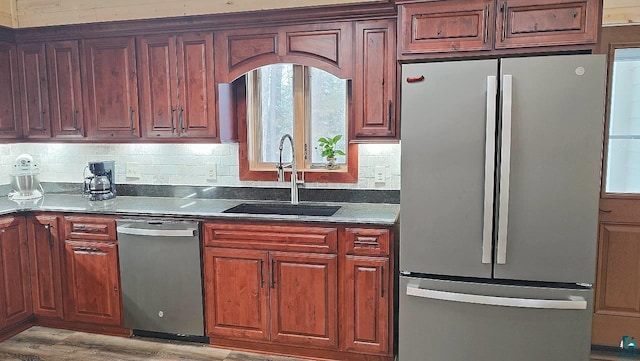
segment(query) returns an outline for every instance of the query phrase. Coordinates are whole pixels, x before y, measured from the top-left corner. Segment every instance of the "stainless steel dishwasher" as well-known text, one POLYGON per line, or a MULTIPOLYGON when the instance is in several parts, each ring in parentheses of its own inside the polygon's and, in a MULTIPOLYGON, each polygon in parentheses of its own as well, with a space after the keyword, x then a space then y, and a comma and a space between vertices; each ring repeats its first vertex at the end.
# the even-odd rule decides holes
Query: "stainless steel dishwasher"
POLYGON ((204 336, 203 292, 199 228, 197 222, 162 220, 123 219, 117 221, 117 232, 124 314, 124 326, 135 331, 156 332, 181 336, 204 336))

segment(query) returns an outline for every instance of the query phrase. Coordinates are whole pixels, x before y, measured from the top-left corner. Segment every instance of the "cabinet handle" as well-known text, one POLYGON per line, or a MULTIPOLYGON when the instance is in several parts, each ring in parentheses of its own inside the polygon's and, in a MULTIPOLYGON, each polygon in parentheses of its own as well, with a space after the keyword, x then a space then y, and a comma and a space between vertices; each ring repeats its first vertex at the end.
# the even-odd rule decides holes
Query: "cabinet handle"
POLYGON ((385 284, 384 279, 385 279, 384 274, 385 276, 384 266, 381 266, 381 278, 380 276, 381 282, 381 298, 384 298, 384 289, 385 284))
POLYGON ((135 132, 134 121, 133 116, 134 118, 134 111, 133 107, 130 107, 130 124, 131 134, 133 135, 135 132))
POLYGON ((614 211, 610 210, 607 210, 600 208, 599 207, 599 212, 604 213, 611 213, 614 211))
POLYGON ((116 286, 114 286, 114 292, 118 292, 118 287, 116 286))
POLYGON ((490 5, 488 4, 487 3, 485 10, 485 22, 484 27, 485 29, 484 40, 485 45, 488 41, 489 32, 488 28, 489 24, 489 18, 490 14, 489 13, 490 9, 490 5))
POLYGON ((392 100, 389 100, 388 103, 388 130, 391 131, 392 125, 392 118, 393 104, 392 100))
POLYGON ((78 110, 76 109, 74 109, 73 114, 73 128, 74 130, 78 130, 77 123, 77 116, 78 110))
POLYGON ((180 132, 183 133, 184 131, 184 126, 183 122, 184 118, 184 114, 183 116, 184 110, 182 106, 180 108, 179 118, 179 122, 180 132))
POLYGON ((508 18, 507 16, 508 8, 506 0, 503 4, 501 9, 502 13, 502 31, 501 40, 504 41, 506 37, 507 28, 507 24, 508 18))
POLYGON ((262 288, 264 287, 264 283, 263 266, 263 261, 261 258, 260 263, 260 287, 262 288))
POLYGON ((170 119, 171 123, 171 127, 172 133, 175 133, 174 118, 174 114, 176 109, 172 106, 171 107, 171 115, 170 119))
POLYGON ((48 240, 50 249, 53 249, 54 245, 53 237, 52 233, 51 228, 53 228, 50 224, 46 224, 44 227, 48 232, 48 240))
POLYGON ((45 124, 44 119, 45 111, 42 111, 40 114, 40 116, 41 128, 43 132, 46 132, 47 129, 45 124))
POLYGON ((422 75, 418 77, 407 77, 406 82, 409 83, 414 83, 424 81, 425 78, 424 75, 422 75))
POLYGON ((91 247, 74 247, 73 250, 77 252, 97 253, 100 253, 101 251, 100 249, 91 247))
POLYGON ((271 288, 275 288, 275 282, 276 284, 275 277, 275 262, 273 259, 271 262, 271 288))
POLYGON ((378 246, 379 244, 378 242, 374 242, 358 241, 354 241, 354 245, 359 246, 378 246))

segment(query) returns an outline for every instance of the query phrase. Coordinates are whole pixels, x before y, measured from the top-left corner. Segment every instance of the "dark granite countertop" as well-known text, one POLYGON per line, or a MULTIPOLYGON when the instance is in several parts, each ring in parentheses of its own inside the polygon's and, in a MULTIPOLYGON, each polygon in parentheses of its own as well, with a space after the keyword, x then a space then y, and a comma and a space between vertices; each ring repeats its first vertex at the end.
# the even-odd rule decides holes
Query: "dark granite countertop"
MULTIPOLYGON (((80 195, 60 194, 47 194, 36 202, 17 203, 6 198, 0 200, 0 215, 5 215, 23 211, 34 211, 76 213, 133 216, 155 216, 226 220, 278 221, 291 222, 316 223, 359 224, 389 226, 394 225, 398 219, 400 208, 400 204, 376 203, 305 202, 300 202, 301 205, 336 205, 341 207, 333 216, 310 216, 261 214, 227 213, 222 212, 241 203, 258 203, 262 201, 231 199, 208 199, 181 197, 119 196, 113 200, 94 202, 89 202, 87 198, 80 195)), ((287 204, 287 202, 279 202, 267 201, 273 203, 287 204)))

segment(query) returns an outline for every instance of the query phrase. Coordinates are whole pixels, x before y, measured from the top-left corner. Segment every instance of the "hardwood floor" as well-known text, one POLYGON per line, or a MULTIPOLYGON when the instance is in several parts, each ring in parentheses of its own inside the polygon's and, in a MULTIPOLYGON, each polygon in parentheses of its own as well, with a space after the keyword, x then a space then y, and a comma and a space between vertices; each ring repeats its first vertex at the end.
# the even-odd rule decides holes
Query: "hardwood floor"
POLYGON ((36 326, 0 343, 0 360, 5 361, 149 361, 185 360, 194 361, 303 361, 298 359, 276 356, 263 355, 213 348, 207 345, 179 343, 171 341, 115 337, 41 327, 36 326))
MULTIPOLYGON (((93 334, 41 327, 36 326, 0 343, 0 360, 5 361, 152 361, 184 360, 195 361, 304 361, 297 359, 285 357, 256 354, 213 348, 206 345, 152 339, 126 338, 93 334)), ((640 355, 627 355, 615 353, 593 352, 590 361, 640 361, 640 355)))

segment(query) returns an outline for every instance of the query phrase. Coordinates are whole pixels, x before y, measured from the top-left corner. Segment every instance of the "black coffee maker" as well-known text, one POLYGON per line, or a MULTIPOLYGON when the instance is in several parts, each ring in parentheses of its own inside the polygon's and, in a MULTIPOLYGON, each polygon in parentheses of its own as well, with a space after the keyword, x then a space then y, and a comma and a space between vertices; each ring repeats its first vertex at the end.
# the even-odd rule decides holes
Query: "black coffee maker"
POLYGON ((90 201, 99 201, 111 199, 116 197, 115 176, 115 161, 97 161, 95 162, 89 162, 85 170, 83 193, 88 196, 90 201), (91 175, 87 176, 85 171, 88 169, 91 175))

